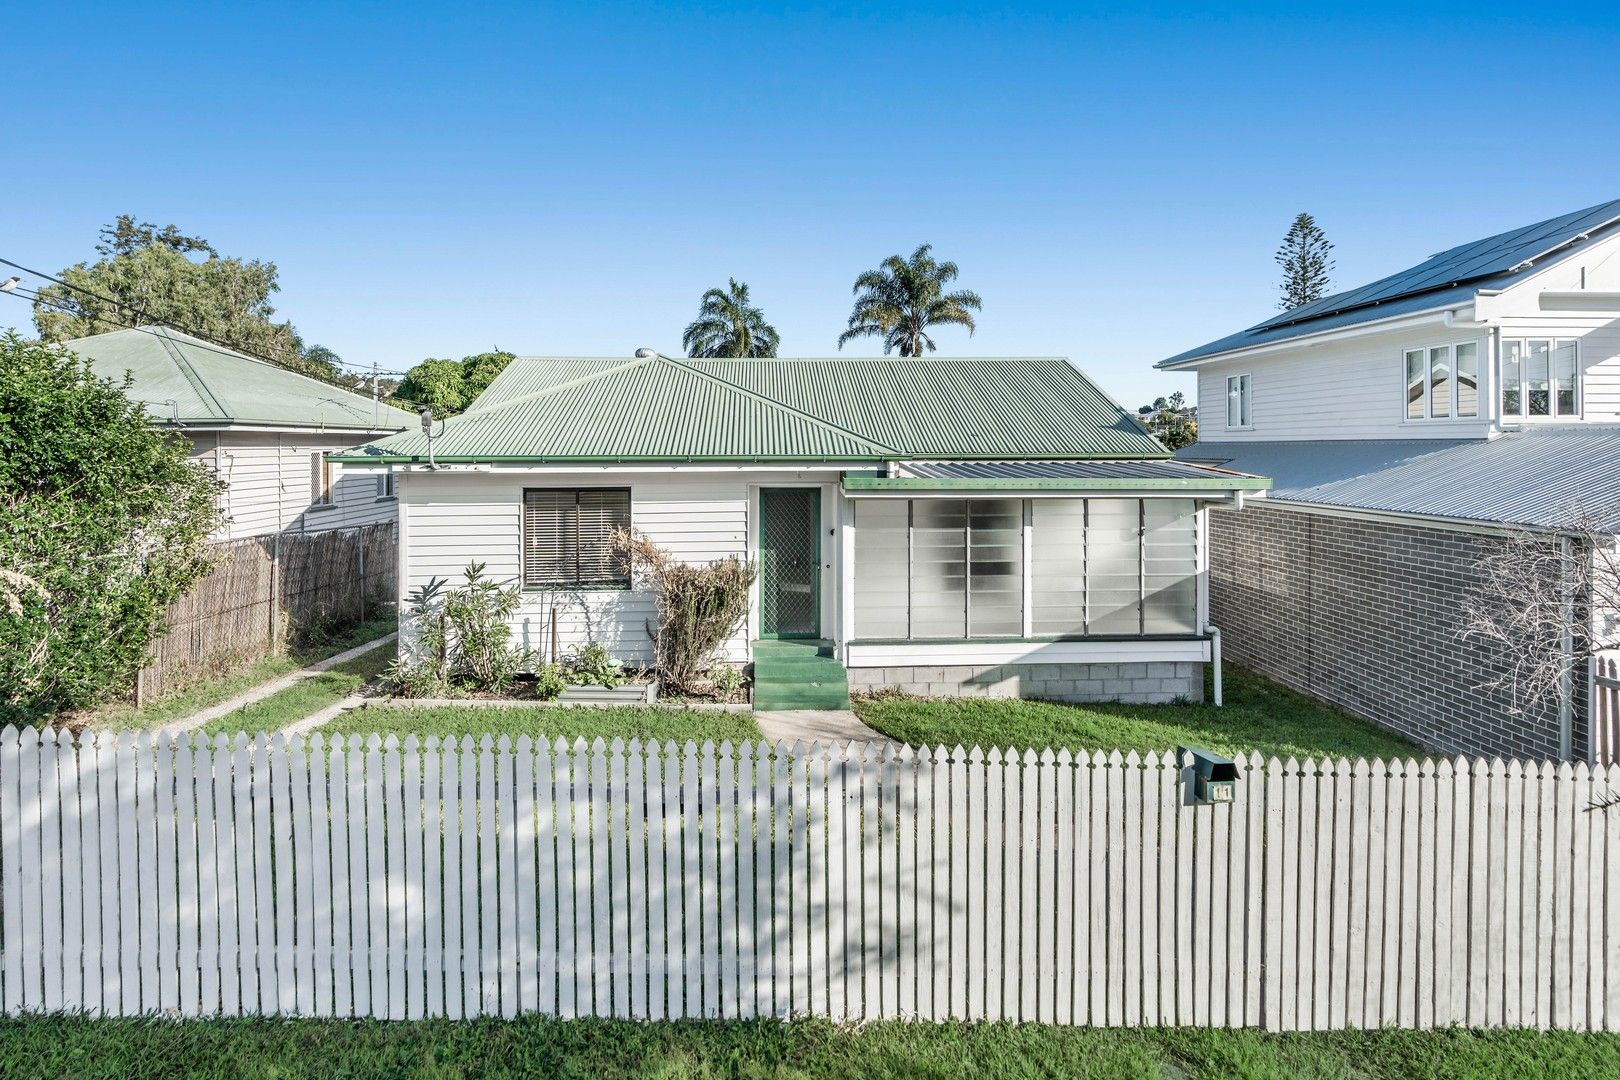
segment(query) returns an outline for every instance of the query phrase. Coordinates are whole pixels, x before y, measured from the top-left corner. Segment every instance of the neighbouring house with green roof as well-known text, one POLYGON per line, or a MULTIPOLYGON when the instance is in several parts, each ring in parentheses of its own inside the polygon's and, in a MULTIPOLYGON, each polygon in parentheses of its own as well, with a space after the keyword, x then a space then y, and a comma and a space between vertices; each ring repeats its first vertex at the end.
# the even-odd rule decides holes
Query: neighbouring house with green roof
POLYGON ((393 521, 395 508, 390 478, 366 474, 345 475, 329 456, 416 423, 413 416, 376 401, 166 327, 152 326, 118 331, 64 342, 64 347, 89 360, 97 374, 121 385, 128 376, 127 395, 145 404, 153 425, 184 435, 191 443, 193 457, 211 469, 224 484, 222 503, 228 519, 216 539, 225 540, 287 532, 317 532, 393 521))
POLYGON ((610 549, 613 530, 629 526, 684 560, 746 557, 761 569, 746 624, 727 646, 726 660, 756 663, 756 707, 827 707, 847 703, 848 685, 939 695, 1003 695, 1075 700, 1162 701, 1203 696, 1203 671, 1214 650, 1204 583, 1205 508, 1236 503, 1270 485, 1266 479, 1177 460, 1066 359, 673 359, 644 351, 631 359, 517 358, 467 411, 426 432, 414 428, 339 456, 346 469, 392 472, 399 497, 401 596, 437 577, 456 578, 471 561, 524 590, 513 626, 521 642, 548 660, 554 623, 563 650, 595 642, 631 664, 650 664, 655 599, 610 549))

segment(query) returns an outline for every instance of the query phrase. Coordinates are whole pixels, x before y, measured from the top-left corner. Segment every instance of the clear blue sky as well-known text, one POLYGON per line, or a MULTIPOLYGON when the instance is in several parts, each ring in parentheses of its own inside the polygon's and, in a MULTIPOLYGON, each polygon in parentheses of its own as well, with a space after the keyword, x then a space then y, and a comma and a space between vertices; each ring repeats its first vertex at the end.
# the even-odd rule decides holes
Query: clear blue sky
MULTIPOLYGON (((521 353, 627 355, 644 344, 675 354, 701 291, 734 275, 749 282, 792 356, 833 354, 856 272, 928 240, 986 300, 977 336, 942 328, 941 353, 960 355, 1067 354, 1128 405, 1191 383, 1150 369, 1162 357, 1259 320, 1275 306, 1272 253, 1294 212, 1311 210, 1337 245, 1337 284, 1356 284, 1473 237, 1620 196, 1620 24, 1610 8, 1377 5, 1320 17, 1291 2, 1213 15, 1174 10, 866 4, 837 7, 381 5, 8 5, 3 18, 0 255, 52 271, 91 255, 96 229, 122 211, 201 234, 227 254, 271 258, 281 269, 280 314, 348 360, 394 367, 501 346, 521 353)), ((0 325, 29 322, 23 303, 0 300, 0 325)))

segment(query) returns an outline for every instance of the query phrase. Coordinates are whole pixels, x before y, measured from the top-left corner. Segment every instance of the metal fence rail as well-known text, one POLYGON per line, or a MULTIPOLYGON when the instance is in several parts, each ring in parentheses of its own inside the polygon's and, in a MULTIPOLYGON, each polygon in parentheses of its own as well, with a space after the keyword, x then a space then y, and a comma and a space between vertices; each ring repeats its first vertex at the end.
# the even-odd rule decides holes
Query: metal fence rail
POLYGON ((1620 1030, 1620 807, 1620 767, 1469 760, 1368 762, 1241 760, 1233 803, 1189 806, 1183 769, 1168 755, 914 751, 897 747, 542 743, 197 737, 174 744, 127 732, 83 738, 8 728, 0 733, 0 994, 5 1011, 85 1009, 94 1014, 452 1017, 529 1012, 650 1018, 817 1014, 839 1017, 1001 1018, 1087 1025, 1247 1025, 1277 1030, 1466 1024, 1620 1030))

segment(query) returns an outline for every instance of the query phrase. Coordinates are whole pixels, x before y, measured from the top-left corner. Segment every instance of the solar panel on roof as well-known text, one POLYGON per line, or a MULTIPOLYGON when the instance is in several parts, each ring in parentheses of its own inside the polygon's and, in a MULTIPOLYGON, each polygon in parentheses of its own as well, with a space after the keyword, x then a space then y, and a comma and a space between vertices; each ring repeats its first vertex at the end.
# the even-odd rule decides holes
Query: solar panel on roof
POLYGON ((1527 261, 1534 262, 1597 229, 1620 221, 1620 199, 1450 248, 1416 266, 1354 289, 1348 290, 1283 313, 1255 326, 1256 330, 1278 327, 1357 307, 1368 305, 1458 283, 1509 272, 1527 261))

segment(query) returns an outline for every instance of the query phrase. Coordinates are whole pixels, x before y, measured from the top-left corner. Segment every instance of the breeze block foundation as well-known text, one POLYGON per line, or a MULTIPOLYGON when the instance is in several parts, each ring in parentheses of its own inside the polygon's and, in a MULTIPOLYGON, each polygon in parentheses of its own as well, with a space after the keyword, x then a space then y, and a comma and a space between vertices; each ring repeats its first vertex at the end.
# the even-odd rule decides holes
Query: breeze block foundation
POLYGON ((852 667, 847 673, 852 692, 888 689, 923 697, 1027 698, 1080 703, 1115 702, 1142 704, 1165 704, 1180 701, 1202 702, 1204 698, 1204 663, 1156 661, 1137 663, 1045 663, 980 665, 852 667))

